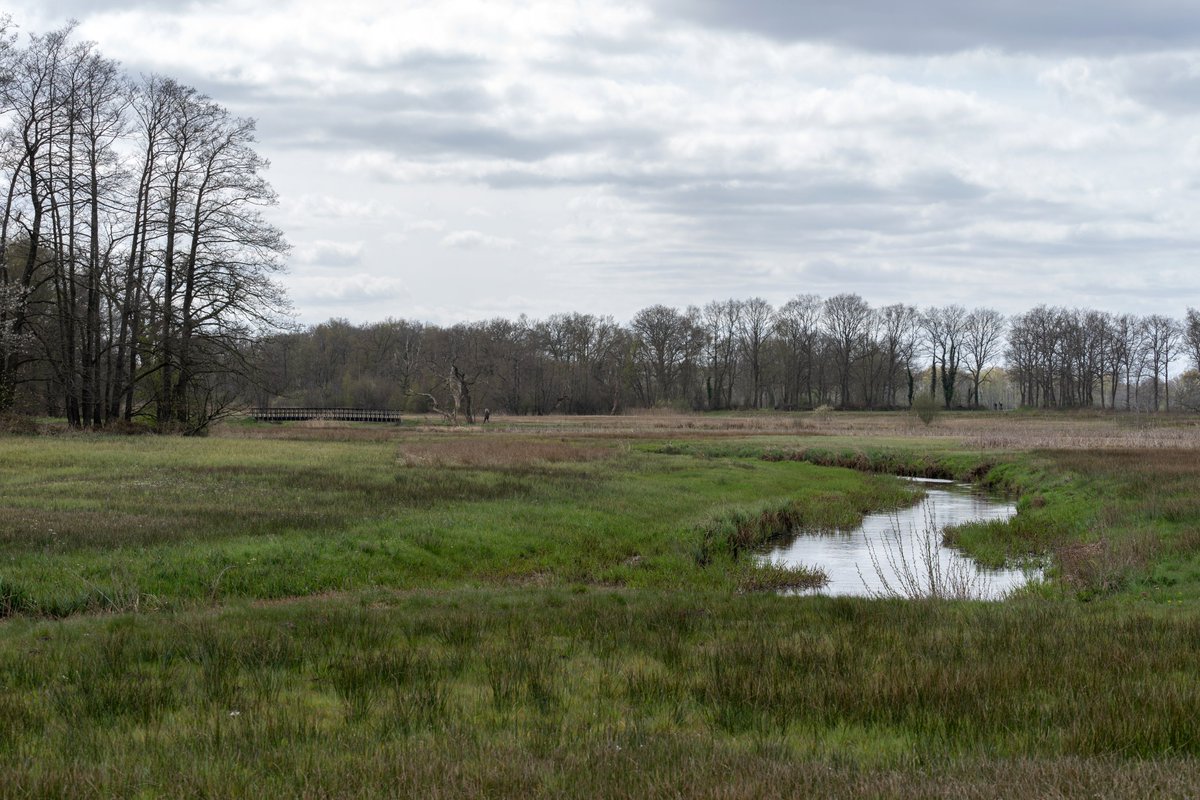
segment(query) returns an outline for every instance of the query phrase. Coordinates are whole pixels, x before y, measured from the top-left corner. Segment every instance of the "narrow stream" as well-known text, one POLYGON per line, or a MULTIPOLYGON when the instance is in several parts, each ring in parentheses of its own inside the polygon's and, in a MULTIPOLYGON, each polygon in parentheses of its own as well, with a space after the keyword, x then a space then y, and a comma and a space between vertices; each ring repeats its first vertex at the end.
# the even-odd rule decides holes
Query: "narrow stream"
POLYGON ((981 494, 966 484, 915 478, 924 484, 927 496, 913 507, 868 515, 857 529, 841 531, 799 533, 791 542, 766 552, 763 558, 791 565, 818 567, 827 573, 830 582, 819 593, 831 595, 874 596, 912 596, 930 585, 930 571, 936 573, 932 580, 944 587, 963 588, 968 596, 996 600, 1010 590, 1025 584, 1029 575, 1016 569, 990 570, 978 566, 971 558, 941 544, 941 531, 945 526, 973 521, 1005 520, 1016 514, 1015 504, 981 494))

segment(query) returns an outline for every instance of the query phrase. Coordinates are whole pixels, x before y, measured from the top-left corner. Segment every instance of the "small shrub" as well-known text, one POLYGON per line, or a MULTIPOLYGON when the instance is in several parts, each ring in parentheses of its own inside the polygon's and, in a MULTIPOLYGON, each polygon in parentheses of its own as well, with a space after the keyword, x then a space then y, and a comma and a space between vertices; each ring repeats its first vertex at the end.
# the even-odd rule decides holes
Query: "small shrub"
POLYGON ((934 397, 924 394, 919 394, 914 398, 910 409, 911 413, 925 425, 928 426, 935 421, 939 414, 940 410, 934 397))
POLYGON ((1064 545, 1056 550, 1055 557, 1062 583, 1082 601, 1114 593, 1122 589, 1135 574, 1145 569, 1157 556, 1161 548, 1157 539, 1148 533, 1118 540, 1103 538, 1090 542, 1072 542, 1064 545))

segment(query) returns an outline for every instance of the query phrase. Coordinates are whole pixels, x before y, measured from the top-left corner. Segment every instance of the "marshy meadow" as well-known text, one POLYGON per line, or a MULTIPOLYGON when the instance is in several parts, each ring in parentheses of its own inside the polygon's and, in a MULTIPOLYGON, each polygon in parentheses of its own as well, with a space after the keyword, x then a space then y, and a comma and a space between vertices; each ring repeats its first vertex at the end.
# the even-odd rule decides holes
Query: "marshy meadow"
POLYGON ((1130 418, 1096 413, 945 414, 928 427, 905 414, 813 412, 494 418, 488 425, 458 426, 419 416, 399 424, 227 422, 205 437, 122 436, 29 428, 0 436, 0 797, 768 797, 787 796, 972 797, 1195 796, 1200 778, 1200 419, 1184 416, 1130 418), (774 543, 852 528, 867 514, 912 506, 924 489, 897 476, 953 479, 1017 504, 1012 519, 957 525, 938 532, 945 544, 987 567, 1026 567, 1031 581, 1000 600, 828 596, 820 563, 783 566, 760 557, 774 543))

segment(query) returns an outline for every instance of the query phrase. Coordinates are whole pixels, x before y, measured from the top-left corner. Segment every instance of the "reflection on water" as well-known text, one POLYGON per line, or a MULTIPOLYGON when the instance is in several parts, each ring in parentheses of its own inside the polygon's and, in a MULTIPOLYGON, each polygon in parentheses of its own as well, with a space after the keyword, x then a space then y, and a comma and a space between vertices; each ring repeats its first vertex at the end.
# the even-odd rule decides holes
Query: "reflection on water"
MULTIPOLYGON (((787 544, 770 551, 763 557, 791 565, 817 566, 826 572, 830 582, 820 593, 832 595, 874 596, 888 591, 883 581, 894 586, 903 578, 895 573, 894 556, 902 546, 910 558, 915 552, 920 563, 921 542, 932 518, 938 532, 947 525, 973 521, 1004 520, 1016 514, 1015 505, 979 494, 966 485, 939 481, 924 481, 927 497, 913 507, 868 515, 860 527, 852 530, 820 533, 803 533, 787 544), (876 557, 873 565, 872 549, 876 557)), ((942 574, 972 570, 983 597, 999 597, 1009 590, 1024 584, 1028 578, 1022 570, 989 570, 978 567, 972 560, 952 549, 940 545, 940 532, 937 539, 936 552, 942 574)))

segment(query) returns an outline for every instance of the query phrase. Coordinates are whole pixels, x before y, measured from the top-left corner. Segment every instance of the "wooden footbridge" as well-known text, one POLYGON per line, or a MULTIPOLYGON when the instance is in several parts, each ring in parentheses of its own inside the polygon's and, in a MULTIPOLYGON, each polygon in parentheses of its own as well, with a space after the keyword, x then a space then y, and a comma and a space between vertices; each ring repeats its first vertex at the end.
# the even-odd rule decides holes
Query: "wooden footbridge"
POLYGON ((275 408, 256 408, 251 410, 249 415, 257 421, 272 422, 282 422, 316 420, 324 420, 358 422, 400 423, 402 414, 397 411, 374 409, 346 408, 324 408, 279 407, 275 408))

